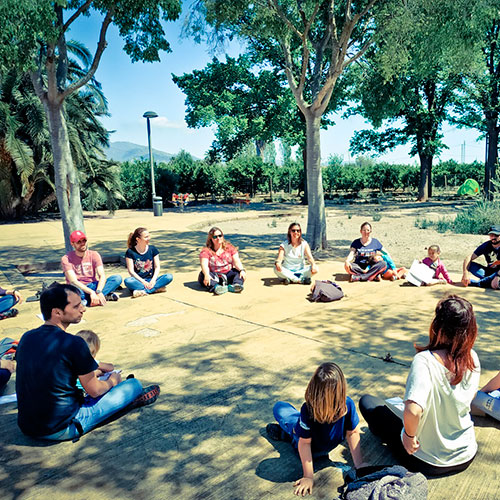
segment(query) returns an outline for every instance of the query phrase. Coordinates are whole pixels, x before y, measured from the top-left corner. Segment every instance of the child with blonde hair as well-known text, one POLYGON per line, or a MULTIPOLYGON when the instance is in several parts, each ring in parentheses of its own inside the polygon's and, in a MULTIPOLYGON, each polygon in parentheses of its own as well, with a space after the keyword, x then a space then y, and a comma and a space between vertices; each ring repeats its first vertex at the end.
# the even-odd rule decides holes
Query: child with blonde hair
MULTIPOLYGON (((100 349, 101 344, 100 340, 98 336, 94 331, 90 330, 81 330, 75 335, 83 338, 89 347, 91 355, 95 358, 97 354, 100 349)), ((112 372, 114 369, 114 365, 111 363, 106 363, 95 360, 98 364, 98 368, 96 371, 96 376, 100 376, 108 372, 112 372)))
POLYGON ((305 402, 302 406, 300 412, 289 403, 280 401, 274 405, 273 412, 278 424, 267 424, 266 431, 271 439, 291 442, 294 448, 298 450, 303 469, 303 477, 294 483, 294 494, 301 496, 312 493, 314 483, 313 474, 313 456, 326 455, 346 438, 356 468, 363 466, 360 444, 359 419, 354 402, 346 395, 347 387, 345 378, 339 366, 331 362, 322 364, 317 368, 308 385, 305 394, 305 402))

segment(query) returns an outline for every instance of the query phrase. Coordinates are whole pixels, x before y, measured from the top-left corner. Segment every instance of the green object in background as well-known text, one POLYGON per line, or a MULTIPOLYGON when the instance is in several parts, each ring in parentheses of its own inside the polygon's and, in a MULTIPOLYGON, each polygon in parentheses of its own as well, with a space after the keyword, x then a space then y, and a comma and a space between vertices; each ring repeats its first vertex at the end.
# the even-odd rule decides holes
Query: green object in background
POLYGON ((457 192, 458 196, 472 195, 476 195, 478 194, 480 189, 477 181, 469 178, 460 186, 457 192))

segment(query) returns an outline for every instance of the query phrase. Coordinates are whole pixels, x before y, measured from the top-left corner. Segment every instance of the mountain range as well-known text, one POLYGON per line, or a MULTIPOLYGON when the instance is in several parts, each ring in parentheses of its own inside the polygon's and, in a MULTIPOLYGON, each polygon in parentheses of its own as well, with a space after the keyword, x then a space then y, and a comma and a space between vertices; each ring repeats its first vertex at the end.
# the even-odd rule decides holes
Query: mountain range
MULTIPOLYGON (((142 158, 149 159, 149 152, 148 147, 139 145, 133 143, 122 141, 118 141, 116 142, 111 142, 110 147, 105 149, 105 153, 107 158, 118 162, 131 161, 142 158)), ((153 157, 155 162, 167 162, 175 155, 162 151, 153 148, 153 157)))

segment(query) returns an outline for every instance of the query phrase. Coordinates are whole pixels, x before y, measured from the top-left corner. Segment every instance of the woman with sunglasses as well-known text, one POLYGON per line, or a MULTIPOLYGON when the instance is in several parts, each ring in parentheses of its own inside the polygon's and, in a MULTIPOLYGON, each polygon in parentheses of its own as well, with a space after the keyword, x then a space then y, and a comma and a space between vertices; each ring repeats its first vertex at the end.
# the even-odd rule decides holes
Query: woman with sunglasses
POLYGON ((239 293, 243 290, 243 283, 246 277, 246 273, 239 257, 237 248, 224 239, 223 231, 217 227, 212 227, 209 232, 207 238, 206 245, 202 250, 200 254, 200 259, 201 271, 198 279, 199 283, 210 291, 218 295, 228 292, 239 293))
POLYGON ((300 224, 294 222, 289 226, 287 234, 287 241, 283 242, 280 246, 274 269, 275 274, 287 284, 292 283, 297 283, 310 284, 312 275, 318 273, 318 268, 316 265, 308 243, 302 237, 302 233, 300 224), (311 264, 306 266, 306 260, 311 264))

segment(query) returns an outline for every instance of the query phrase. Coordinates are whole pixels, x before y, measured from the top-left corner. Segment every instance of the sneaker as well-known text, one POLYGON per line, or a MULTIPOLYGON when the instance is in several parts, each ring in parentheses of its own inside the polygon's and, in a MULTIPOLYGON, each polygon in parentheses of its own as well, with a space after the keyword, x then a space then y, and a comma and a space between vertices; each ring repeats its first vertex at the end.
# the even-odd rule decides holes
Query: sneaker
POLYGON ((361 276, 359 275, 350 275, 350 281, 353 282, 360 282, 361 280, 361 276))
POLYGON ((266 431, 270 439, 278 441, 292 442, 291 436, 282 429, 278 424, 274 423, 266 424, 266 431))
POLYGON ((142 394, 132 402, 131 406, 134 408, 145 406, 152 404, 156 401, 160 393, 160 389, 159 385, 152 385, 142 389, 142 394))
POLYGON ((229 292, 236 293, 241 293, 243 290, 243 285, 239 284, 235 284, 233 285, 231 284, 227 286, 229 292))
POLYGON ((111 293, 105 296, 105 297, 107 301, 110 301, 115 302, 119 300, 119 296, 115 293, 111 293))
POLYGON ((136 298, 141 297, 147 295, 147 292, 144 290, 134 290, 132 294, 132 298, 136 298))
POLYGON ((132 374, 130 374, 126 377, 126 381, 127 380, 135 378, 135 375, 131 373, 132 374))
POLYGON ((291 280, 287 278, 286 277, 283 281, 284 286, 285 285, 289 285, 291 282, 291 280))
POLYGON ((0 313, 0 320, 11 318, 12 318, 18 315, 19 311, 15 308, 11 308, 11 309, 3 313, 0 313))
POLYGON ((301 278, 301 283, 306 285, 310 285, 311 283, 311 278, 309 277, 305 277, 301 278))
POLYGON ((161 293, 166 292, 166 286, 164 286, 159 288, 153 293, 161 293))
POLYGON ((228 292, 228 286, 224 285, 216 285, 214 289, 214 293, 217 295, 221 295, 227 292, 228 292))

